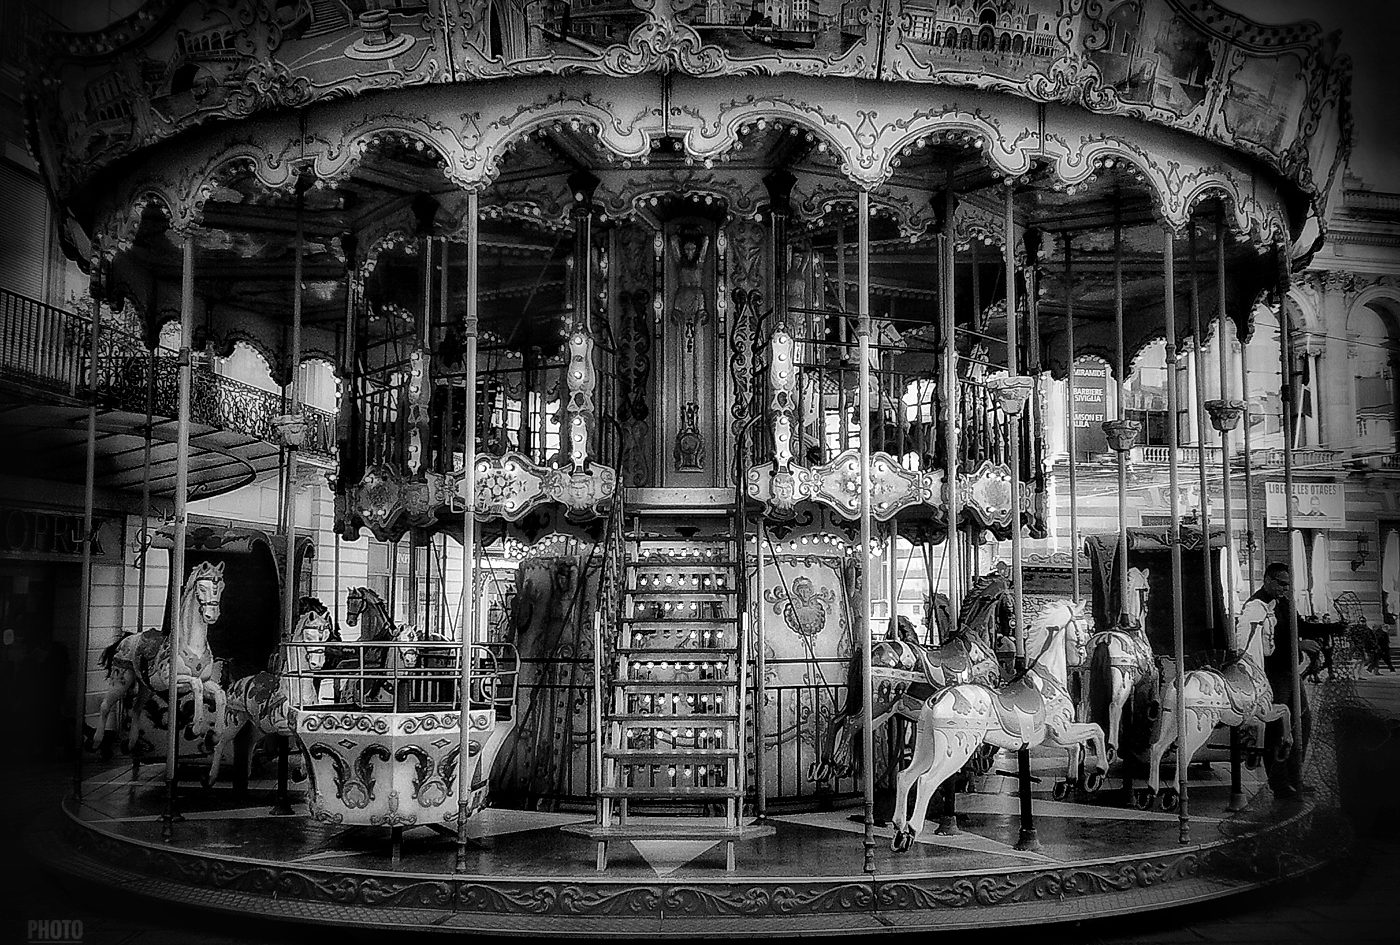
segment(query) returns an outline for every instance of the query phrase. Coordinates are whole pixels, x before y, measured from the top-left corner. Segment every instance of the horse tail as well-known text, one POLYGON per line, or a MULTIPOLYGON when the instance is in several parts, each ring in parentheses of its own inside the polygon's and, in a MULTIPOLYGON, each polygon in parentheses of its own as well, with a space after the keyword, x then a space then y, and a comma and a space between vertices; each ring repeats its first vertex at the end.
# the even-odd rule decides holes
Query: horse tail
POLYGON ((122 642, 135 633, 135 631, 126 631, 116 640, 102 651, 99 658, 99 664, 104 671, 110 671, 116 654, 122 642))
POLYGON ((1090 659, 1089 670, 1086 681, 1085 703, 1088 709, 1086 721, 1098 724, 1104 731, 1108 731, 1112 680, 1112 667, 1109 641, 1101 639, 1094 647, 1090 659))

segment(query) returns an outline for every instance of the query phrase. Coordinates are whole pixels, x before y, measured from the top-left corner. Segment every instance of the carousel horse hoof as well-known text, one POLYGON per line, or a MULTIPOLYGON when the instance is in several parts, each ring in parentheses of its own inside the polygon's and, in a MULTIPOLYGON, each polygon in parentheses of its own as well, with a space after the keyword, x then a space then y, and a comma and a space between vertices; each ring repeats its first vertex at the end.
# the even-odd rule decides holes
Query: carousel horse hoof
POLYGON ((1133 803, 1135 808, 1141 811, 1147 811, 1152 809, 1156 796, 1156 792, 1150 788, 1141 788, 1133 792, 1133 803))
POLYGON ((1053 785, 1051 794, 1054 801, 1064 801, 1070 794, 1072 785, 1068 780, 1057 780, 1053 785))
POLYGON ((1244 767, 1250 770, 1255 770, 1261 765, 1261 753, 1257 750, 1249 750, 1244 753, 1243 761, 1244 767))
POLYGON ((1096 793, 1102 788, 1104 780, 1104 773, 1098 770, 1094 770, 1086 773, 1082 776, 1080 786, 1081 791, 1090 794, 1096 793))
POLYGON ((1147 721, 1154 722, 1161 718, 1162 710, 1162 706, 1160 702, 1155 700, 1148 703, 1145 714, 1147 721))
POLYGON ((1109 745, 1106 749, 1106 761, 1109 765, 1115 763, 1118 759, 1118 750, 1116 746, 1109 745))
POLYGON ((908 828, 901 828, 895 834, 892 840, 891 847, 893 852, 900 853, 907 852, 912 846, 914 835, 912 830, 908 828))
POLYGON ((1180 796, 1178 792, 1175 788, 1166 788, 1161 791, 1159 797, 1161 809, 1165 812, 1172 812, 1178 809, 1180 802, 1180 796))

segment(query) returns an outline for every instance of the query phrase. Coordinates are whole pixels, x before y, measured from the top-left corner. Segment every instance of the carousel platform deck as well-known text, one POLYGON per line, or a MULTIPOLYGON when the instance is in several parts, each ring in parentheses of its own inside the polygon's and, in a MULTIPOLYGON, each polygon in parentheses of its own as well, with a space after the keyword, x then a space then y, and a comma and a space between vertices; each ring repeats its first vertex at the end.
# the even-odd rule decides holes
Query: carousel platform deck
MULTIPOLYGON (((141 894, 207 909, 258 913, 269 918, 371 927, 528 934, 559 933, 686 937, 928 930, 1076 921, 1198 902, 1266 885, 1321 865, 1307 837, 1324 826, 1322 813, 1306 802, 1278 801, 1246 770, 1247 810, 1227 814, 1227 769, 1220 764, 1192 779, 1191 843, 1181 844, 1176 815, 1119 807, 1113 781, 1090 801, 1055 801, 1037 791, 1034 801, 1041 851, 1016 851, 1019 824, 1010 779, 985 778, 982 793, 959 795, 960 834, 940 837, 930 824, 909 853, 891 853, 889 827, 878 828, 874 874, 864 873, 859 812, 848 809, 772 815, 737 842, 737 871, 724 871, 724 843, 711 838, 617 842, 605 872, 594 871, 595 844, 587 838, 589 814, 487 809, 473 817, 467 872, 454 874, 455 841, 423 827, 405 831, 400 864, 391 864, 388 829, 332 827, 310 821, 297 793, 292 816, 271 814, 271 783, 256 781, 242 799, 225 786, 187 789, 171 843, 161 842, 162 770, 146 767, 135 781, 126 765, 90 775, 81 804, 69 799, 36 851, 55 868, 141 894)), ((1048 788, 1061 756, 1035 759, 1048 788)))

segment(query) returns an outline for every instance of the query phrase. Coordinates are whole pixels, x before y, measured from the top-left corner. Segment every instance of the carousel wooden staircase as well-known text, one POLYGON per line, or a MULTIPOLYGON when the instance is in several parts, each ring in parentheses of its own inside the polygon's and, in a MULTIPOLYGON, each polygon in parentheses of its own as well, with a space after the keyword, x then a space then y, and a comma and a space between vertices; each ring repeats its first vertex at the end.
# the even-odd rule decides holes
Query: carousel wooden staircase
POLYGON ((625 538, 624 581, 610 707, 604 707, 602 769, 598 822, 591 834, 597 841, 597 869, 605 869, 609 840, 709 840, 725 842, 727 870, 735 869, 735 842, 741 834, 744 711, 738 553, 731 506, 705 509, 649 510, 633 516, 625 538))

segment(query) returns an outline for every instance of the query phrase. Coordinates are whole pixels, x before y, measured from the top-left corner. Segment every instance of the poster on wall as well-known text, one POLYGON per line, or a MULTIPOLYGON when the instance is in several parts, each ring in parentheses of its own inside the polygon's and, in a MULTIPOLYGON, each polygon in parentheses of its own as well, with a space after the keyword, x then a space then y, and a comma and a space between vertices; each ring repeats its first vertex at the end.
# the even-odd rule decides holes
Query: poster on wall
POLYGON ((1107 394, 1109 374, 1107 364, 1097 359, 1081 359, 1074 363, 1074 397, 1073 410, 1076 457, 1078 461, 1088 461, 1093 455, 1106 453, 1109 449, 1102 425, 1107 418, 1107 394))
MULTIPOLYGON (((1346 529, 1347 523, 1343 485, 1337 482, 1295 481, 1292 488, 1293 524, 1296 529, 1346 529)), ((1281 481, 1265 481, 1266 509, 1266 526, 1273 528, 1287 528, 1287 512, 1285 504, 1285 483, 1281 481)))

